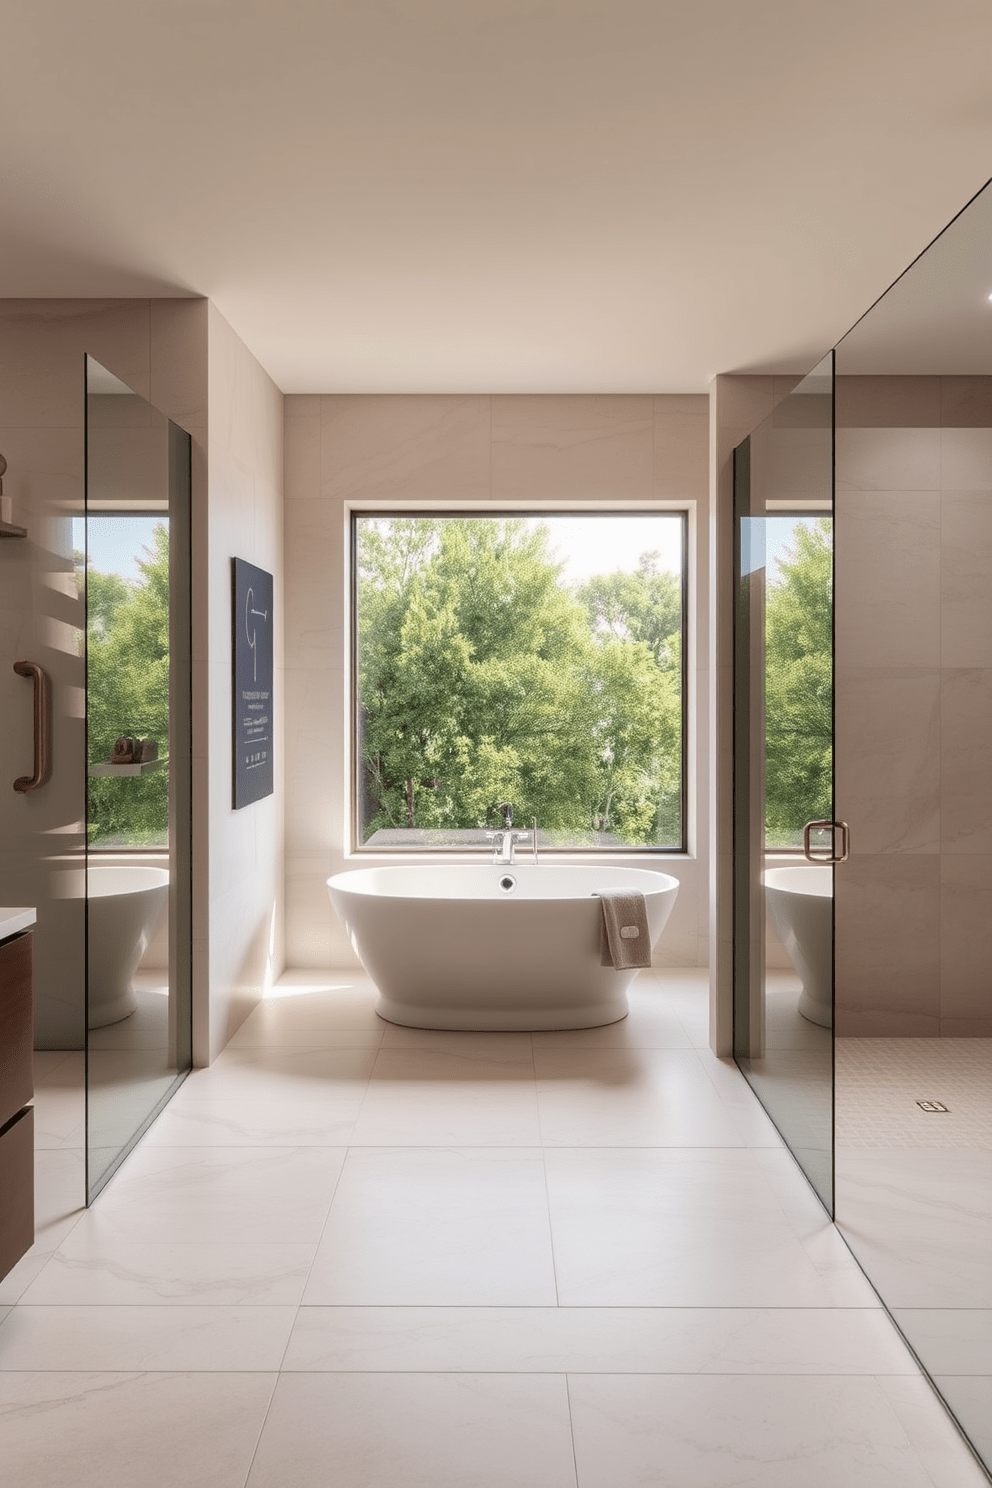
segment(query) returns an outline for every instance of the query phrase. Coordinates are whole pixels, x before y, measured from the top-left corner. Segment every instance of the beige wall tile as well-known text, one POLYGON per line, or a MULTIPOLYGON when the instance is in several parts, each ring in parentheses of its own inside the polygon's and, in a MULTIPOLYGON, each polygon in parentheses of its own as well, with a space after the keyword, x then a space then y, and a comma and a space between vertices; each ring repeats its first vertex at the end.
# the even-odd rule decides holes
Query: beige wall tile
POLYGON ((288 587, 286 616, 287 666, 316 672, 341 667, 346 644, 349 618, 345 605, 346 537, 342 504, 318 499, 287 502, 286 523, 286 564, 292 580, 288 587))
POLYGON ((780 427, 771 420, 751 437, 753 489, 766 501, 804 502, 811 500, 829 502, 832 498, 831 475, 832 469, 831 430, 820 428, 780 427))
POLYGON ((331 853, 307 853, 293 852, 286 857, 287 895, 287 957, 292 967, 358 966, 358 962, 351 948, 344 930, 333 909, 326 887, 326 880, 336 868, 331 853))
POLYGON ((656 494, 653 481, 653 426, 654 400, 648 396, 494 396, 492 400, 492 493, 494 500, 601 501, 649 500, 656 494))
POLYGON ((321 419, 319 411, 312 414, 295 416, 286 420, 285 435, 285 491, 287 501, 320 499, 321 493, 321 419))
POLYGON ((986 491, 944 493, 941 510, 941 652, 943 665, 951 667, 992 667, 992 590, 988 579, 992 569, 992 492, 986 491))
POLYGON ((945 428, 940 430, 941 489, 945 491, 992 491, 992 427, 968 428, 945 428))
POLYGON ((699 906, 698 863, 690 861, 680 864, 676 875, 680 882, 680 889, 660 943, 653 953, 652 964, 659 967, 693 966, 697 964, 699 929, 699 906))
MULTIPOLYGON (((975 669, 945 669, 942 678, 940 752, 941 772, 941 849, 946 854, 992 854, 992 668, 975 669)), ((992 983, 992 964, 990 960, 990 987, 992 983)))
POLYGON ((835 679, 836 705, 836 811, 850 825, 857 854, 938 852, 940 841, 940 716, 941 682, 939 670, 864 668, 839 669, 835 679))
POLYGON ((835 535, 837 584, 835 613, 837 666, 926 666, 939 664, 941 627, 940 498, 936 492, 842 492, 837 494, 835 535))
POLYGON ((837 869, 835 877, 837 1032, 839 1036, 936 1036, 940 1027, 940 858, 938 854, 860 854, 855 847, 855 857, 837 869))
POLYGON ((962 377, 941 377, 941 425, 946 428, 959 427, 992 427, 992 377, 962 376, 962 377))
POLYGON ((207 361, 208 303, 205 299, 157 300, 150 303, 150 386, 149 401, 188 432, 204 436, 207 428, 207 361))
POLYGON ((490 398, 483 396, 389 396, 373 397, 330 395, 321 398, 322 494, 327 499, 355 498, 367 501, 476 501, 490 496, 490 398))
POLYGON ((709 419, 709 398, 707 394, 656 394, 652 397, 655 416, 666 414, 687 414, 709 419))
POLYGON ((303 668, 286 670, 286 703, 288 717, 293 720, 286 763, 287 782, 286 833, 295 853, 330 852, 336 837, 334 831, 342 789, 342 781, 332 756, 332 743, 341 726, 343 675, 340 669, 315 671, 303 668))
POLYGON ((940 488, 941 430, 935 427, 919 429, 838 429, 836 439, 836 478, 838 490, 889 491, 932 491, 940 488))
POLYGON ((287 420, 299 418, 320 417, 321 394, 290 394, 285 396, 285 416, 287 420))
POLYGON ((941 866, 941 962, 940 1031, 942 1036, 992 1037, 992 853, 966 855, 944 854, 941 866))
POLYGON ((700 406, 689 408, 682 406, 691 401, 687 398, 664 399, 659 396, 654 399, 653 441, 653 485, 655 498, 664 500, 707 499, 709 478, 709 422, 707 401, 704 397, 695 400, 700 406))
POLYGON ((936 428, 941 423, 942 379, 934 376, 851 376, 838 373, 836 381, 836 423, 838 429, 862 428, 936 428))
POLYGON ((85 301, 73 302, 77 308, 67 321, 67 328, 79 349, 93 356, 135 392, 150 401, 151 383, 150 302, 145 300, 121 300, 94 306, 92 312, 85 301))

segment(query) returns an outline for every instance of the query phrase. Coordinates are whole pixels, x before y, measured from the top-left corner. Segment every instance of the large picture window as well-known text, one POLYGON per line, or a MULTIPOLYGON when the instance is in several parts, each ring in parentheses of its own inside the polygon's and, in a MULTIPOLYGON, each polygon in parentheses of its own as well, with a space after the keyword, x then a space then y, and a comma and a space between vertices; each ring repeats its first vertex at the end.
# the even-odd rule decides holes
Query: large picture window
POLYGON ((353 515, 355 822, 357 845, 392 851, 482 845, 506 803, 512 806, 514 823, 528 829, 536 818, 541 846, 553 848, 685 850, 685 689, 687 513, 682 512, 631 513, 461 514, 403 516, 372 512, 353 515))

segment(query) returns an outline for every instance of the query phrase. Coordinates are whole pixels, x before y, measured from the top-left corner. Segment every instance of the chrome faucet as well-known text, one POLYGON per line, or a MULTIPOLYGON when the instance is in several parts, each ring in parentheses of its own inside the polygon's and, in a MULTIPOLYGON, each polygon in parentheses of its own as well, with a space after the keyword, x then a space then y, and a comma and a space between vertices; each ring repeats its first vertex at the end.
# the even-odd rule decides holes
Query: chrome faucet
POLYGON ((510 865, 515 862, 515 844, 527 835, 512 829, 512 804, 506 803, 499 808, 503 824, 502 829, 486 833, 487 840, 493 841, 493 862, 497 864, 510 865))

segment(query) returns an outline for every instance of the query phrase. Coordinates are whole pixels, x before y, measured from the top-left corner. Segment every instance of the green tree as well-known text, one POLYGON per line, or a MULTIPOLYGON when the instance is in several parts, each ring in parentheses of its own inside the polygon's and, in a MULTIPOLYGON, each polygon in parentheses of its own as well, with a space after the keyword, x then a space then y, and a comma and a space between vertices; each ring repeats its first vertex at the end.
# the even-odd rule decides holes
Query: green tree
POLYGON ((796 526, 793 546, 779 564, 780 579, 768 587, 765 612, 765 718, 766 740, 765 777, 766 839, 770 846, 795 845, 807 820, 832 818, 832 534, 830 518, 820 518, 812 526, 796 526))
POLYGON ((363 521, 359 546, 359 690, 364 778, 364 839, 382 827, 459 828, 485 825, 502 801, 512 802, 519 821, 536 815, 543 828, 580 839, 621 825, 628 841, 650 841, 669 785, 674 689, 646 643, 593 634, 588 608, 561 584, 561 566, 550 557, 548 529, 513 519, 407 519, 363 521))
MULTIPOLYGON (((114 574, 104 574, 89 567, 86 572, 87 610, 87 721, 90 763, 109 761, 116 738, 122 734, 156 738, 162 755, 167 753, 169 668, 169 540, 167 527, 161 522, 154 527, 152 543, 138 563, 142 580, 131 583, 114 574)), ((164 768, 136 777, 96 777, 89 780, 89 835, 92 843, 146 845, 165 844, 168 832, 168 770, 164 768)))
POLYGON ((658 666, 669 670, 675 660, 673 640, 680 641, 682 614, 681 586, 677 575, 658 569, 659 552, 651 551, 640 555, 636 572, 617 571, 607 575, 596 575, 577 588, 577 596, 586 607, 597 634, 644 642, 650 647, 658 666))

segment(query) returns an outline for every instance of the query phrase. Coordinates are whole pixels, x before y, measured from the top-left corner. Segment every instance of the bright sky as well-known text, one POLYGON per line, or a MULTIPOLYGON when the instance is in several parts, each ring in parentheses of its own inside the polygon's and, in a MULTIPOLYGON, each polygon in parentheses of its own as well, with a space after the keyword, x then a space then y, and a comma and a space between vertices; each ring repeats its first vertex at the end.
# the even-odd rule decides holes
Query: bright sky
POLYGON ((104 573, 114 573, 130 581, 140 581, 142 577, 136 561, 145 557, 145 547, 151 547, 153 528, 162 521, 168 526, 168 515, 157 513, 153 515, 137 515, 113 516, 93 513, 88 519, 88 532, 83 518, 73 518, 73 547, 83 551, 88 537, 88 554, 95 569, 104 573))
POLYGON ((742 558, 743 571, 747 573, 762 567, 766 568, 768 585, 775 584, 781 579, 780 561, 789 556, 788 550, 793 549, 795 530, 800 527, 813 528, 822 514, 801 517, 793 515, 767 516, 747 519, 743 539, 746 546, 742 558))
MULTIPOLYGON (((635 570, 642 552, 658 551, 660 570, 679 574, 681 565, 682 519, 678 513, 659 512, 652 515, 626 514, 550 515, 525 519, 530 527, 542 523, 550 528, 555 557, 566 564, 563 576, 567 584, 581 583, 595 574, 635 570)), ((151 543, 153 527, 164 518, 159 514, 116 516, 97 514, 89 516, 89 554, 96 569, 132 580, 141 578, 136 562, 151 543)), ((83 550, 86 537, 83 519, 75 518, 73 524, 73 546, 83 550)))
POLYGON ((611 573, 618 570, 635 571, 642 552, 657 551, 659 569, 677 574, 681 572, 683 518, 679 513, 659 512, 649 516, 630 514, 549 515, 526 520, 531 527, 542 523, 551 530, 551 545, 557 559, 565 563, 563 578, 567 584, 581 583, 594 575, 611 573))

